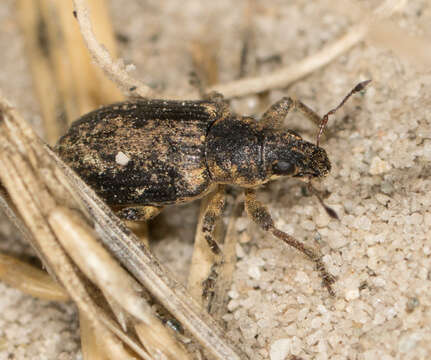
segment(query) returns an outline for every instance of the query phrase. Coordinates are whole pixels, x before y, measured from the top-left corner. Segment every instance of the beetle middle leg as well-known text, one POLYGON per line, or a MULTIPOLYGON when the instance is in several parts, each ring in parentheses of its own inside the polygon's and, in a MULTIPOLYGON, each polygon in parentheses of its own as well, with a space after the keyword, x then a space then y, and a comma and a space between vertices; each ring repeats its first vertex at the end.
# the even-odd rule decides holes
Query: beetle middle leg
POLYGON ((217 192, 213 196, 207 206, 202 216, 202 233, 210 248, 214 254, 220 254, 221 252, 219 245, 215 239, 214 236, 215 227, 217 219, 221 216, 224 207, 225 201, 225 185, 219 185, 217 192))
POLYGON ((148 205, 143 206, 139 206, 125 207, 116 210, 116 215, 122 219, 132 221, 147 221, 155 217, 162 211, 163 207, 159 207, 148 205))
POLYGON ((263 229, 272 233, 276 237, 282 240, 287 244, 295 248, 304 254, 315 263, 325 286, 331 296, 335 295, 331 285, 335 282, 335 278, 327 271, 323 262, 321 254, 315 250, 306 246, 306 245, 284 232, 276 228, 267 207, 257 200, 255 190, 251 189, 245 189, 245 207, 248 214, 252 219, 256 223, 263 229))

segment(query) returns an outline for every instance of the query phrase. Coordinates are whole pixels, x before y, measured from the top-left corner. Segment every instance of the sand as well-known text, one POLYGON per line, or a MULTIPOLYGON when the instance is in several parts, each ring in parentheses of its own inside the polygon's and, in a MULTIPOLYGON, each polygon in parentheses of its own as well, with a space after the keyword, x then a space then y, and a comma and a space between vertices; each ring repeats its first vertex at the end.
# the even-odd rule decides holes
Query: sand
MULTIPOLYGON (((335 106, 357 82, 371 78, 373 82, 365 93, 350 100, 330 122, 328 140, 322 143, 332 162, 332 172, 319 186, 331 193, 325 202, 338 212, 340 220, 330 219, 314 197, 304 196, 302 182, 295 180, 273 181, 259 191, 259 198, 268 205, 279 228, 311 245, 320 246, 330 272, 337 277, 335 298, 329 297, 311 263, 301 255, 260 230, 243 215, 238 222, 239 243, 237 248, 238 262, 225 319, 228 335, 254 360, 283 360, 295 355, 303 359, 359 360, 429 359, 431 354, 431 241, 429 237, 431 224, 431 167, 431 76, 420 68, 413 59, 396 56, 394 52, 378 43, 367 41, 356 46, 332 63, 285 89, 270 92, 266 101, 254 96, 232 102, 237 112, 260 114, 267 105, 287 94, 298 98, 321 114, 335 106)), ((123 40, 120 44, 122 58, 136 65, 135 76, 171 95, 190 92, 189 74, 192 69, 189 47, 192 40, 197 39, 216 44, 220 71, 220 82, 232 80, 238 75, 245 1, 163 1, 111 0, 114 27, 123 40)), ((258 14, 254 19, 255 48, 251 55, 258 59, 257 74, 267 73, 283 65, 292 64, 341 36, 358 20, 358 13, 339 14, 330 1, 315 2, 297 0, 258 2, 258 14), (275 61, 267 61, 276 54, 275 61)), ((72 304, 60 304, 34 299, 0 283, 0 359, 54 359, 65 360, 81 358, 76 310, 72 304)), ((40 132, 40 119, 18 26, 14 16, 14 0, 3 0, 0 4, 0 90, 40 132)), ((162 223, 170 226, 154 246, 156 252, 183 282, 186 278, 197 211, 196 205, 169 209, 162 223)), ((428 1, 414 0, 399 14, 393 17, 392 24, 413 36, 431 37, 431 6, 428 1)), ((0 250, 10 253, 31 255, 31 251, 7 221, 0 218, 0 250)), ((292 114, 284 124, 313 140, 317 131, 297 114, 292 114)), ((380 2, 361 2, 364 6, 376 7, 380 2)))

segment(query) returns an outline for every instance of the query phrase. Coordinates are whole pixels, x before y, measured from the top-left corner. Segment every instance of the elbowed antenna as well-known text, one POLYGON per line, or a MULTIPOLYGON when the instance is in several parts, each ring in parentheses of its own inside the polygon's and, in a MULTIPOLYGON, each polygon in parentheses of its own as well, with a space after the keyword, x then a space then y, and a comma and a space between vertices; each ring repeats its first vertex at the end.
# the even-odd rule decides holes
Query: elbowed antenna
MULTIPOLYGON (((316 141, 316 146, 319 147, 320 138, 328 122, 329 116, 334 114, 338 109, 342 107, 347 100, 354 94, 363 90, 372 80, 367 80, 357 84, 343 99, 338 106, 331 110, 326 114, 322 118, 320 125, 319 130, 316 141)), ((322 206, 330 217, 339 220, 337 213, 331 207, 327 206, 322 198, 318 192, 313 186, 309 178, 308 187, 309 191, 316 196, 322 206)))
POLYGON ((322 118, 319 130, 316 141, 316 145, 319 146, 320 138, 328 122, 328 120, 329 116, 334 114, 338 109, 342 107, 347 100, 355 93, 362 91, 371 81, 372 80, 367 80, 357 84, 344 98, 338 106, 330 111, 322 117, 322 118))

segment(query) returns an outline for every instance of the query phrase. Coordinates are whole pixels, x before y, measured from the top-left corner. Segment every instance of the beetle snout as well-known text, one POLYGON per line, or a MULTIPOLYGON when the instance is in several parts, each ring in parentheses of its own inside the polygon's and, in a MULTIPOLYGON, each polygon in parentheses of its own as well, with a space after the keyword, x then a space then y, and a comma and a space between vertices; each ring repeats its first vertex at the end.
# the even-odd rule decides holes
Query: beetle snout
POLYGON ((311 156, 312 161, 312 165, 310 168, 312 171, 311 177, 323 177, 328 175, 331 169, 331 165, 328 157, 326 152, 323 148, 317 147, 316 147, 313 152, 311 156))

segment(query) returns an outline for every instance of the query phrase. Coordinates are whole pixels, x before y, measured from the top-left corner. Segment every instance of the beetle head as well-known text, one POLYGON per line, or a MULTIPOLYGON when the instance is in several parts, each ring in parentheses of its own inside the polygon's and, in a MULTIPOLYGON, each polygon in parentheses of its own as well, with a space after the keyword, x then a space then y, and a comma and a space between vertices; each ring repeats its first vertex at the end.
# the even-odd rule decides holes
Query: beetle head
POLYGON ((288 130, 268 135, 264 144, 264 161, 269 179, 274 179, 283 176, 287 176, 309 178, 314 178, 323 177, 327 175, 332 167, 324 149, 314 144, 304 140, 294 132, 288 130))

